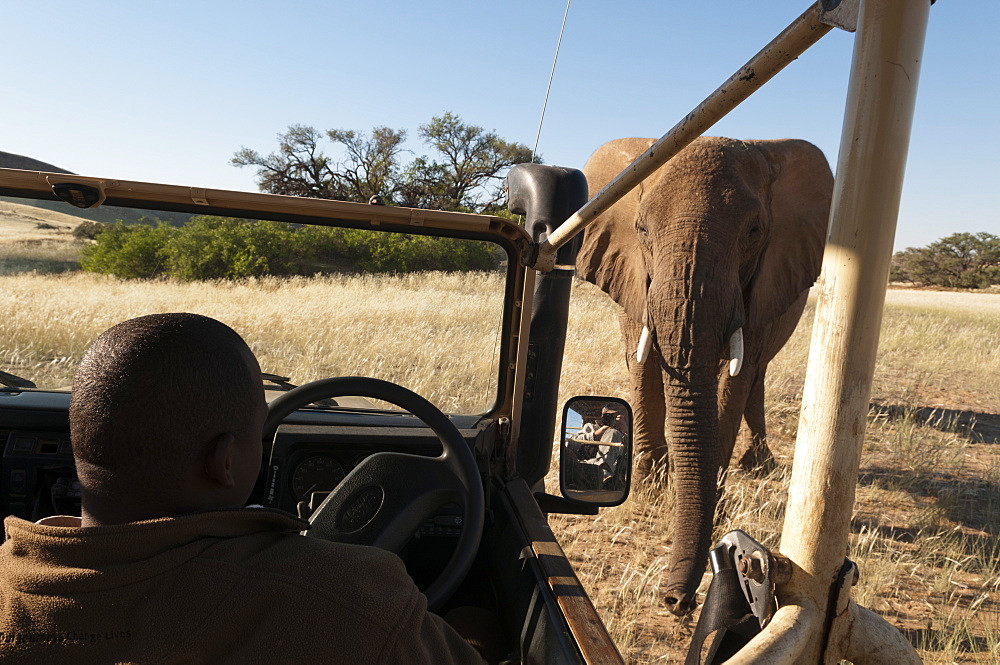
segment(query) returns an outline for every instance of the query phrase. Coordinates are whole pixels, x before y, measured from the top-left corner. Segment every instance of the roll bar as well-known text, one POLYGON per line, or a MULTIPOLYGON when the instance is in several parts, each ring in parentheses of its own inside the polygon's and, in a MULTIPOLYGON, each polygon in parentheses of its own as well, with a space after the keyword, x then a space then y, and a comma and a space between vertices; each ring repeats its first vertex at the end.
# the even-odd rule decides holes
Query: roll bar
POLYGON ((774 585, 779 608, 765 628, 726 663, 835 663, 844 658, 856 663, 920 663, 919 655, 894 627, 850 598, 851 581, 857 578, 845 559, 886 288, 925 35, 931 0, 819 0, 698 106, 545 239, 526 250, 525 262, 543 272, 554 268, 556 252, 588 224, 714 124, 835 26, 857 32, 831 212, 829 236, 822 269, 786 513, 780 549, 792 568, 788 578, 774 585))

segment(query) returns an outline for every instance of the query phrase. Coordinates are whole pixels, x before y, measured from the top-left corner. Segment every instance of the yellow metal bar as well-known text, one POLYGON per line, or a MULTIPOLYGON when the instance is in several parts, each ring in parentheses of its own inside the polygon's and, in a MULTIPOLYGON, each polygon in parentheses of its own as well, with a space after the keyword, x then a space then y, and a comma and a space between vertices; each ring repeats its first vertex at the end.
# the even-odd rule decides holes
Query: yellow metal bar
POLYGON ((648 149, 540 244, 534 267, 542 272, 554 268, 556 252, 591 221, 620 199, 697 137, 701 135, 833 28, 821 22, 822 2, 816 2, 690 113, 648 149))
POLYGON ((319 219, 324 218, 409 226, 428 226, 441 229, 484 230, 495 224, 509 227, 509 235, 519 244, 528 245, 530 238, 522 226, 502 218, 475 214, 385 206, 321 199, 313 199, 270 194, 211 189, 33 171, 0 168, 0 194, 52 199, 52 185, 71 183, 87 185, 101 191, 101 201, 108 200, 107 205, 127 204, 133 200, 162 203, 175 207, 184 206, 196 212, 200 207, 229 208, 259 215, 274 214, 299 214, 319 219))

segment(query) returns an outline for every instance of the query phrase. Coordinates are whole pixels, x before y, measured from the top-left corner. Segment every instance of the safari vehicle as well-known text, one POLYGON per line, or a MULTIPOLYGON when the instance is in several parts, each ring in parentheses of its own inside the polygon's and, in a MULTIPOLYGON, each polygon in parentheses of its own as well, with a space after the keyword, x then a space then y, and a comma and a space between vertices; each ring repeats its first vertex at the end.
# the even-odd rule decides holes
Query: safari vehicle
MULTIPOLYGON (((276 287, 281 303, 281 315, 232 314, 229 322, 249 341, 262 363, 269 404, 262 474, 251 500, 307 517, 324 537, 381 546, 399 553, 436 612, 471 606, 486 609, 501 627, 507 663, 617 663, 623 661, 548 525, 549 512, 597 513, 597 506, 621 503, 628 495, 629 448, 626 441, 612 490, 600 479, 588 488, 578 455, 566 456, 571 499, 543 492, 552 454, 558 383, 569 298, 572 248, 561 255, 563 267, 541 277, 525 266, 537 239, 586 200, 586 183, 580 171, 526 164, 513 170, 509 183, 511 209, 527 216, 527 226, 496 217, 133 182, 0 168, 0 195, 80 207, 115 206, 330 227, 454 239, 488 247, 495 259, 495 274, 482 275, 460 291, 389 283, 388 290, 404 290, 403 298, 416 315, 401 314, 388 302, 400 295, 378 290, 380 280, 359 281, 366 289, 346 307, 334 296, 341 282, 333 275, 326 284, 328 330, 306 330, 308 341, 281 357, 299 357, 294 374, 270 347, 281 332, 314 326, 296 318, 302 283, 276 287), (418 390, 421 379, 460 368, 472 372, 444 378, 427 401, 392 380, 401 375, 418 390), (340 345, 350 352, 331 362, 330 350, 340 345), (347 332, 333 330, 338 316, 348 322, 347 332), (348 346, 353 336, 372 346, 348 346)), ((45 382, 9 365, 0 377, 0 439, 4 444, 0 473, 0 512, 31 520, 79 511, 79 493, 68 436, 69 372, 45 382)), ((569 402, 577 426, 609 400, 590 398, 569 402)), ((138 304, 131 315, 152 313, 159 305, 138 304)))
MULTIPOLYGON (((485 318, 470 307, 491 302, 486 289, 459 300, 459 322, 449 331, 408 324, 405 330, 376 334, 362 365, 307 362, 300 381, 335 375, 384 376, 400 346, 427 360, 416 374, 440 374, 457 353, 456 333, 487 344, 469 349, 457 361, 474 368, 486 358, 485 406, 469 406, 469 396, 477 391, 467 379, 431 396, 450 416, 393 386, 371 380, 335 380, 274 399, 269 427, 276 428, 258 495, 266 504, 309 511, 341 495, 331 518, 315 518, 321 529, 366 533, 369 542, 396 545, 438 609, 472 604, 495 613, 513 663, 593 663, 622 661, 546 522, 546 512, 584 510, 611 503, 607 487, 587 487, 587 473, 560 472, 573 500, 544 493, 539 486, 549 466, 575 234, 836 26, 857 32, 813 340, 803 391, 802 422, 797 437, 780 549, 782 566, 765 551, 721 542, 724 552, 711 563, 739 588, 746 579, 761 581, 760 601, 777 600, 773 615, 754 609, 762 630, 726 662, 798 662, 919 663, 921 658, 898 630, 850 598, 859 569, 845 557, 892 246, 930 6, 929 2, 819 0, 581 208, 585 185, 575 172, 541 167, 519 169, 510 178, 511 211, 526 213, 526 228, 502 219, 0 169, 0 196, 67 201, 79 206, 114 205, 447 237, 493 243, 504 258, 497 293, 495 343, 465 329, 485 318), (349 400, 345 393, 400 402, 414 416, 349 400), (373 480, 359 490, 353 483, 363 471, 373 480), (340 479, 346 477, 326 499, 317 495, 340 479), (383 500, 398 489, 400 501, 383 500)), ((68 394, 4 374, 8 388, 0 393, 0 427, 7 441, 0 469, 0 510, 33 518, 73 507, 73 473, 67 435, 68 394)), ((267 323, 267 334, 249 341, 260 357, 270 335, 303 324, 290 288, 286 315, 267 323)), ((432 321, 448 309, 441 290, 422 294, 432 321)), ((366 294, 354 303, 363 313, 383 308, 387 294, 366 294)), ((579 429, 601 400, 569 405, 579 429)), ((317 335, 286 359, 338 341, 317 335)), ((346 336, 365 337, 369 331, 359 324, 346 336)), ((628 496, 627 479, 614 501, 628 496)))

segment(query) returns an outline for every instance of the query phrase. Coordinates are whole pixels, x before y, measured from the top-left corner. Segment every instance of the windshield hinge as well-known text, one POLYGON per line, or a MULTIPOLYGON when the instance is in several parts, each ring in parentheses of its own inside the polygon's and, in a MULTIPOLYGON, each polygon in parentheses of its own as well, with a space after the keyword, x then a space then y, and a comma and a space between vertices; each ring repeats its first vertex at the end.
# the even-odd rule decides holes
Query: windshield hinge
POLYGON ((511 427, 510 418, 502 417, 497 420, 498 441, 493 450, 493 461, 500 461, 505 460, 510 441, 511 427))

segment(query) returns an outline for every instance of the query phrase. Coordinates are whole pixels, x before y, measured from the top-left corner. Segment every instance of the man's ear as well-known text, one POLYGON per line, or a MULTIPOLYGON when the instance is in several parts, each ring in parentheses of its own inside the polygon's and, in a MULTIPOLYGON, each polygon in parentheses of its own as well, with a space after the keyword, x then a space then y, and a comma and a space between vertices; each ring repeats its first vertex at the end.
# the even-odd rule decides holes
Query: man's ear
POLYGON ((227 488, 233 488, 235 484, 232 469, 236 453, 236 439, 232 433, 223 433, 215 437, 209 442, 205 459, 205 472, 208 480, 227 488))

